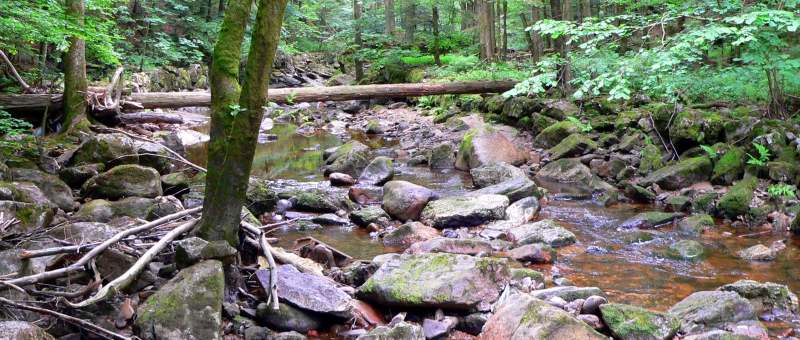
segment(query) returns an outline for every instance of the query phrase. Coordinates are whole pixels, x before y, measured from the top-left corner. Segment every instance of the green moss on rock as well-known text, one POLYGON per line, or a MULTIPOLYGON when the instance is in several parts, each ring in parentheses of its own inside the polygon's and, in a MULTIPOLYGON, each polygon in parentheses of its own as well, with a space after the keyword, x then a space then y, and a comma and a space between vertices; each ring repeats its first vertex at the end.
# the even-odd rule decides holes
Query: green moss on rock
POLYGON ((717 208, 722 215, 728 218, 734 218, 747 215, 749 210, 749 205, 752 200, 754 191, 759 183, 756 177, 749 177, 740 181, 730 188, 726 194, 722 196, 718 203, 717 208))

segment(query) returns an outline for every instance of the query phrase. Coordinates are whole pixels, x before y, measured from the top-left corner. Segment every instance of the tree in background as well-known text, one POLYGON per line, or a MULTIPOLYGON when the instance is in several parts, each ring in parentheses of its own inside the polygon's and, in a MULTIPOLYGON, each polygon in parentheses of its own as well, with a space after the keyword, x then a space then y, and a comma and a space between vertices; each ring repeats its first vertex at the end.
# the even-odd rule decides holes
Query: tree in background
POLYGON ((77 125, 80 121, 86 119, 86 112, 87 106, 86 95, 88 84, 86 73, 85 42, 82 36, 83 34, 85 7, 84 0, 66 0, 65 5, 66 7, 65 12, 71 27, 75 30, 69 39, 69 47, 64 60, 64 110, 65 118, 61 131, 69 131, 70 128, 77 125))
POLYGON ((258 9, 253 27, 243 84, 239 85, 239 68, 242 46, 253 0, 231 0, 228 4, 214 51, 214 55, 210 71, 212 104, 210 135, 211 139, 208 148, 208 169, 202 223, 198 232, 205 240, 224 240, 234 246, 238 246, 238 233, 243 203, 249 179, 257 138, 263 115, 272 66, 278 46, 283 19, 288 0, 258 0, 258 9))

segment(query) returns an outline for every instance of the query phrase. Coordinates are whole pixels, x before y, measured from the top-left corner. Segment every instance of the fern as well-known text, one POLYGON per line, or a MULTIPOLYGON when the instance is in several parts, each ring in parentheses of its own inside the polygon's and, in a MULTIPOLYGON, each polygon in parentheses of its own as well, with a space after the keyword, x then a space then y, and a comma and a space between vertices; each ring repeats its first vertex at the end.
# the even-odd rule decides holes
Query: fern
POLYGON ((768 195, 774 199, 784 198, 785 199, 792 199, 796 198, 796 187, 786 184, 783 183, 779 184, 774 184, 770 185, 767 189, 768 195))
POLYGON ((748 153, 748 158, 747 164, 756 165, 754 166, 762 167, 766 165, 770 158, 771 154, 767 148, 763 145, 755 142, 753 144, 757 151, 759 157, 756 157, 748 153))
POLYGON ((719 156, 716 150, 709 146, 705 145, 700 145, 700 148, 704 151, 705 151, 708 156, 712 159, 716 159, 719 156))
POLYGON ((574 117, 568 115, 567 120, 569 121, 579 128, 580 132, 586 133, 590 132, 594 129, 593 128, 590 123, 584 123, 582 122, 578 119, 574 117))

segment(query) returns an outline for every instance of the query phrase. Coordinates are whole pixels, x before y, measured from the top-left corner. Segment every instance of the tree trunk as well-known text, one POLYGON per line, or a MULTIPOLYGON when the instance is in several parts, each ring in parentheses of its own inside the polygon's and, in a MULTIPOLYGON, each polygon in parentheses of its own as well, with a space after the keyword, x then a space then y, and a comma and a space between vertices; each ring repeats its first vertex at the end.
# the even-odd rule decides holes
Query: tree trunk
POLYGON ((394 0, 384 0, 385 14, 385 34, 389 36, 394 36, 395 26, 394 3, 394 0))
POLYGON ((405 5, 403 11, 403 19, 402 21, 404 33, 403 38, 403 42, 405 45, 409 45, 413 44, 416 27, 416 5, 414 0, 405 0, 405 5))
MULTIPOLYGON (((319 102, 330 101, 363 100, 378 98, 412 97, 433 95, 499 93, 507 91, 516 84, 512 81, 474 81, 470 82, 396 84, 318 87, 289 88, 270 89, 268 98, 271 103, 286 104, 292 97, 292 102, 319 102)), ((211 105, 211 97, 208 92, 151 92, 147 93, 133 93, 122 99, 140 104, 140 107, 129 104, 123 105, 122 110, 129 111, 140 111, 144 109, 194 107, 206 107, 211 105)), ((62 104, 62 96, 57 94, 32 94, 28 95, 0 94, 0 108, 16 113, 41 113, 48 104, 51 110, 61 109, 62 104)))
POLYGON ((531 35, 536 33, 525 30, 530 26, 525 13, 520 13, 520 18, 522 23, 524 36, 528 46, 529 51, 532 59, 535 63, 537 60, 536 51, 536 47, 533 42, 531 35))
POLYGON ((503 0, 502 5, 502 30, 503 28, 502 35, 502 59, 506 60, 508 52, 508 41, 507 22, 508 8, 507 4, 507 0, 503 0))
POLYGON ((208 165, 202 223, 199 229, 199 236, 209 241, 224 240, 236 248, 239 242, 238 232, 241 219, 242 206, 248 184, 258 134, 268 93, 267 86, 279 39, 283 16, 288 0, 260 0, 254 25, 243 83, 240 91, 238 82, 241 47, 247 23, 250 16, 251 0, 231 0, 220 31, 211 68, 212 102, 208 165))
MULTIPOLYGON (((538 62, 542 56, 544 48, 542 36, 536 31, 531 31, 531 37, 533 42, 534 48, 534 52, 532 56, 534 62, 538 62)), ((542 12, 542 7, 533 6, 531 10, 532 18, 532 25, 539 21, 543 19, 542 12)))
MULTIPOLYGON (((64 106, 65 118, 61 130, 63 132, 69 131, 71 127, 78 125, 79 122, 86 120, 86 113, 87 109, 86 94, 88 83, 86 76, 85 45, 85 41, 77 36, 73 36, 69 38, 70 46, 65 56, 64 65, 64 106)), ((76 25, 80 27, 84 26, 84 19, 85 5, 83 0, 66 0, 66 14, 71 21, 76 25)))
POLYGON ((434 57, 434 61, 437 66, 441 66, 442 65, 440 57, 440 52, 439 43, 440 45, 439 36, 439 13, 438 8, 434 5, 432 8, 432 29, 434 37, 433 50, 434 57))
MULTIPOLYGON (((559 84, 562 91, 565 96, 572 93, 572 87, 570 83, 572 79, 571 62, 569 55, 571 47, 567 42, 567 37, 561 37, 561 58, 562 60, 560 73, 559 84)), ((572 7, 571 0, 562 0, 562 20, 567 21, 574 19, 572 11, 572 7)))
POLYGON ((494 31, 493 29, 494 23, 492 11, 493 5, 491 0, 478 0, 479 37, 481 50, 480 57, 482 59, 490 62, 495 60, 495 46, 494 31))
POLYGON ((218 5, 217 17, 224 15, 225 7, 225 0, 219 0, 218 5))
POLYGON ((591 10, 591 0, 581 0, 581 19, 582 21, 587 19, 587 18, 591 17, 592 13, 591 10))
POLYGON ((779 73, 774 67, 766 70, 768 82, 769 98, 768 112, 768 117, 777 119, 778 118, 785 118, 785 100, 783 88, 779 73))
POLYGON ((364 75, 363 72, 363 62, 358 54, 363 47, 361 27, 361 15, 362 10, 361 5, 359 0, 353 0, 353 9, 354 37, 354 41, 357 49, 359 49, 354 56, 355 79, 358 81, 362 80, 364 75))

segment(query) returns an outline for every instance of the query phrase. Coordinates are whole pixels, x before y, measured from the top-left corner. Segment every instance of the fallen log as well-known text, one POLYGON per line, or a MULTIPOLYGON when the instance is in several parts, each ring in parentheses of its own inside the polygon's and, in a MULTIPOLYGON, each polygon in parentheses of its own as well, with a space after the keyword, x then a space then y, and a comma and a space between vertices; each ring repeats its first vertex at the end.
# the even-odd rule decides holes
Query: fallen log
MULTIPOLYGON (((270 102, 281 104, 305 102, 360 100, 379 98, 390 98, 413 97, 433 95, 499 93, 507 91, 515 85, 515 81, 474 81, 471 82, 433 83, 366 85, 346 86, 290 88, 270 89, 268 93, 270 102)), ((123 97, 122 110, 133 110, 163 108, 200 107, 210 106, 210 92, 152 92, 150 93, 133 93, 123 97)), ((0 109, 11 111, 42 112, 48 105, 50 110, 60 109, 63 103, 60 94, 32 94, 28 95, 0 94, 0 109)))

